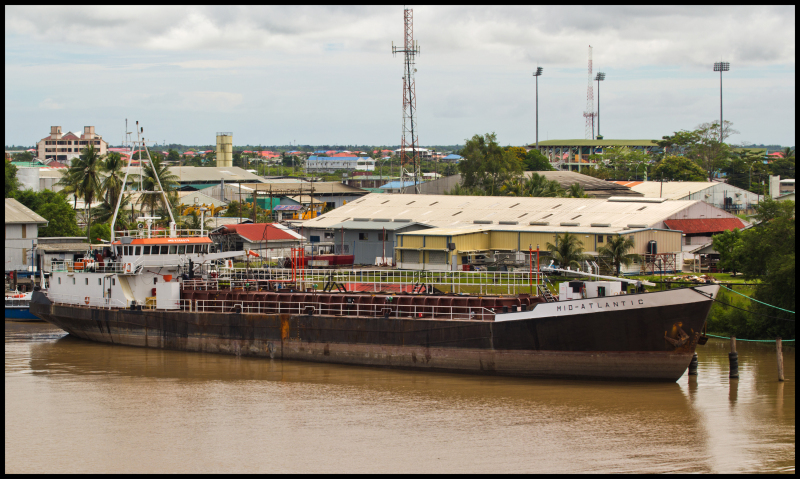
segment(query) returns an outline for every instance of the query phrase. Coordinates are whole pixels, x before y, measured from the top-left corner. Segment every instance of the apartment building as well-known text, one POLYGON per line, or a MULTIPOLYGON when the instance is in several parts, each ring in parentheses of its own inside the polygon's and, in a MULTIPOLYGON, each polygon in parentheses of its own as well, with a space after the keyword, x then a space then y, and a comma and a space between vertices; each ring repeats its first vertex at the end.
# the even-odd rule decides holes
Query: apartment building
POLYGON ((43 161, 47 159, 53 159, 66 164, 70 164, 73 159, 79 156, 81 151, 92 143, 100 155, 105 155, 108 150, 108 143, 103 140, 101 136, 96 134, 94 126, 85 126, 83 132, 79 137, 76 133, 70 132, 63 134, 61 126, 51 126, 51 131, 49 136, 40 140, 37 145, 37 158, 43 161))

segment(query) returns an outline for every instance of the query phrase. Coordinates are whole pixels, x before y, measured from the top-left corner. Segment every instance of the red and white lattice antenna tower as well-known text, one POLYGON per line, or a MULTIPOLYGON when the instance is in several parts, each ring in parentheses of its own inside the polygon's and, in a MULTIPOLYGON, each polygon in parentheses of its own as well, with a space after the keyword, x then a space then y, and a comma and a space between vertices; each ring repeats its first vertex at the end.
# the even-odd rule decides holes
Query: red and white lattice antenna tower
POLYGON ((585 137, 588 139, 594 139, 594 119, 596 116, 596 112, 594 111, 593 90, 592 65, 592 48, 590 44, 588 51, 588 76, 587 99, 587 106, 586 111, 582 114, 585 118, 585 137))
MULTIPOLYGON (((406 165, 410 158, 413 163, 415 193, 419 194, 419 181, 418 176, 419 168, 417 164, 417 152, 419 145, 417 137, 415 116, 416 108, 415 81, 415 56, 420 53, 419 45, 414 43, 413 34, 413 10, 405 8, 404 13, 404 45, 402 49, 392 45, 392 54, 404 53, 403 100, 403 124, 400 150, 401 154, 401 165, 406 165)), ((404 180, 401 174, 401 186, 404 180)))

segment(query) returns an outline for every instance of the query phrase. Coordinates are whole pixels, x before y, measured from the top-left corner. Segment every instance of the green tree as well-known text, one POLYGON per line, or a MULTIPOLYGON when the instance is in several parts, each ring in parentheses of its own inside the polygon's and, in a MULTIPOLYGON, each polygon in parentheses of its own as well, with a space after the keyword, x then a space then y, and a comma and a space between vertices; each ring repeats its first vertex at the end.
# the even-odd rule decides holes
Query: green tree
POLYGON ((690 157, 698 161, 700 165, 706 172, 706 178, 712 178, 716 176, 716 172, 724 166, 725 162, 730 155, 731 151, 730 147, 724 142, 728 137, 739 132, 732 128, 732 123, 726 120, 724 122, 722 143, 720 140, 720 128, 718 122, 704 123, 699 125, 694 131, 698 140, 693 146, 689 153, 690 157))
POLYGON ((92 226, 90 231, 89 240, 90 243, 98 243, 102 240, 110 241, 111 232, 110 227, 107 223, 97 223, 92 226))
MULTIPOLYGON (((746 278, 761 279, 760 283, 756 288, 754 297, 760 301, 790 311, 796 311, 795 298, 796 287, 795 262, 795 201, 774 201, 767 198, 756 206, 758 224, 741 232, 741 256, 739 254, 741 269, 746 278)), ((746 308, 758 314, 748 315, 746 324, 740 325, 732 333, 746 335, 752 338, 781 336, 785 338, 794 338, 794 314, 757 303, 752 303, 746 308)))
POLYGON ((12 164, 9 160, 5 160, 5 198, 15 197, 13 196, 18 192, 20 184, 16 176, 17 172, 17 167, 12 164))
POLYGON ((168 162, 172 164, 179 164, 181 160, 180 154, 176 150, 172 149, 168 150, 167 158, 167 162, 168 162))
POLYGON ((95 147, 91 144, 81 151, 80 157, 74 159, 64 177, 68 179, 70 188, 75 190, 71 192, 77 197, 81 197, 85 203, 85 217, 87 221, 86 234, 89 235, 91 224, 90 210, 91 204, 96 198, 101 197, 103 191, 101 186, 102 180, 101 170, 104 162, 103 158, 95 147))
POLYGON ((68 203, 62 195, 49 190, 45 190, 38 193, 31 190, 25 190, 19 192, 16 197, 18 201, 44 218, 49 221, 47 225, 38 229, 38 235, 41 237, 69 237, 80 236, 82 233, 77 223, 75 210, 68 203))
POLYGON ((105 201, 110 204, 116 204, 123 187, 124 174, 122 170, 124 165, 124 161, 119 153, 109 153, 99 167, 104 177, 101 184, 101 188, 105 201))
POLYGON ((532 173, 530 177, 525 181, 524 194, 521 196, 534 197, 559 197, 565 194, 563 189, 557 181, 553 180, 549 180, 543 175, 532 173))
POLYGON ((573 183, 566 192, 566 197, 571 198, 591 198, 588 194, 587 195, 581 185, 577 183, 573 183))
POLYGON ((707 181, 706 172, 692 160, 688 158, 679 156, 667 156, 658 163, 654 169, 652 175, 652 179, 679 181, 707 181))
POLYGON ((712 239, 713 247, 720 255, 719 267, 732 271, 736 275, 743 252, 741 234, 739 229, 728 230, 716 235, 712 239))
POLYGON ((771 175, 779 176, 783 179, 791 179, 795 178, 795 157, 793 155, 787 158, 775 158, 769 165, 769 170, 771 175))
POLYGON ((555 170, 546 156, 542 154, 539 150, 533 149, 526 153, 523 162, 525 171, 553 171, 555 170))
POLYGON ((582 242, 577 236, 567 232, 562 236, 556 234, 556 244, 546 243, 546 249, 551 252, 553 259, 559 264, 561 268, 574 267, 579 268, 582 261, 586 259, 582 242))
POLYGON ((497 144, 495 132, 484 136, 476 135, 467 141, 460 154, 464 159, 459 164, 459 169, 462 174, 462 181, 466 187, 479 186, 490 195, 499 194, 501 185, 508 179, 522 173, 522 163, 511 153, 505 150, 497 144))
POLYGON ((620 235, 611 238, 605 245, 598 250, 598 253, 601 258, 614 266, 616 276, 620 276, 621 265, 629 266, 635 261, 640 261, 641 257, 637 254, 628 252, 635 247, 633 237, 620 235))

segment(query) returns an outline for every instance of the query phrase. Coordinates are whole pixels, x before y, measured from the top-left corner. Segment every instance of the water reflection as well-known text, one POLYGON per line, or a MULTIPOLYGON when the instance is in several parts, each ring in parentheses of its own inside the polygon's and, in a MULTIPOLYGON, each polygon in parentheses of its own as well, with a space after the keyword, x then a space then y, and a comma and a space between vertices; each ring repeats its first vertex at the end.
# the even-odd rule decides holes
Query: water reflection
POLYGON ((10 331, 6 327, 6 470, 17 472, 348 472, 730 472, 794 469, 794 354, 785 356, 787 385, 768 382, 763 357, 740 350, 740 381, 736 386, 727 379, 727 353, 716 346, 700 350, 699 376, 683 378, 676 384, 620 383, 499 378, 258 359, 102 345, 68 337, 54 340, 52 330, 10 331), (49 451, 44 462, 40 450, 49 451))

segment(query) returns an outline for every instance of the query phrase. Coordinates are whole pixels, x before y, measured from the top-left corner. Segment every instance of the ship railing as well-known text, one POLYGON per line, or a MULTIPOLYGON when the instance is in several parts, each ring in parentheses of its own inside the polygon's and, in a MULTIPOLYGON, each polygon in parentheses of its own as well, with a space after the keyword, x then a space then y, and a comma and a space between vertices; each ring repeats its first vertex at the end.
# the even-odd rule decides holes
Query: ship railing
MULTIPOLYGON (((72 260, 51 260, 49 264, 49 269, 46 264, 45 272, 78 272, 101 273, 123 273, 125 270, 125 263, 112 261, 103 259, 103 261, 87 260, 74 261, 72 260)), ((140 262, 135 262, 133 266, 140 269, 141 265, 140 262)))
POLYGON ((194 300, 182 299, 177 301, 181 310, 193 312, 212 312, 235 313, 312 315, 341 316, 384 318, 402 318, 425 319, 490 321, 492 321, 499 312, 489 308, 474 306, 445 306, 415 305, 391 303, 380 304, 340 303, 300 302, 284 302, 272 303, 260 301, 218 300, 194 300))
POLYGON ((543 284, 544 275, 534 270, 516 271, 431 271, 364 269, 336 270, 320 269, 254 268, 237 268, 226 269, 225 274, 216 285, 208 282, 208 289, 229 289, 246 288, 254 284, 263 285, 269 283, 295 284, 299 289, 321 289, 331 280, 340 285, 348 292, 369 291, 392 291, 396 292, 411 291, 415 285, 423 284, 433 286, 446 292, 469 292, 481 294, 502 294, 535 293, 537 284, 543 284), (467 291, 463 291, 461 287, 467 287, 467 291))
POLYGON ((209 230, 191 229, 177 229, 174 236, 172 236, 169 229, 154 229, 149 232, 144 228, 140 230, 126 230, 117 234, 117 238, 127 236, 135 239, 150 238, 166 238, 175 237, 182 238, 207 237, 209 230))
POLYGON ((48 299, 53 303, 58 304, 65 304, 92 307, 98 307, 104 309, 119 308, 123 308, 127 307, 127 302, 120 300, 121 299, 73 295, 48 292, 47 295, 48 299))

